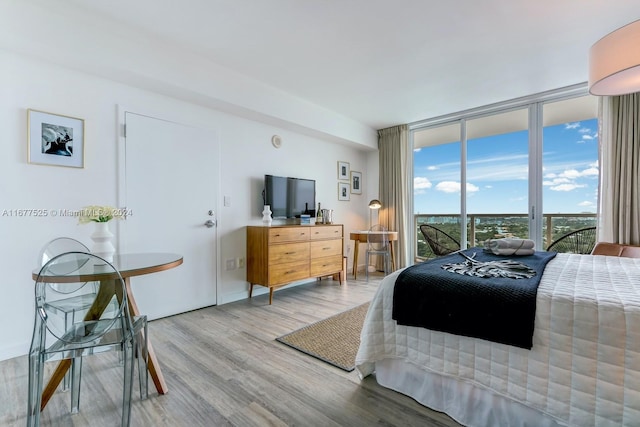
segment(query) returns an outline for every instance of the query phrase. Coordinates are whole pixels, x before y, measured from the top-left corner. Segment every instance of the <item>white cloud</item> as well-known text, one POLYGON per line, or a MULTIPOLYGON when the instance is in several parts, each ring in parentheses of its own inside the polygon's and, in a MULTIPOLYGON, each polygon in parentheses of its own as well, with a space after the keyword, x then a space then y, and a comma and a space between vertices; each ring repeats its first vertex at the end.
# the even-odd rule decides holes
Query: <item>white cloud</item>
POLYGON ((420 152, 422 148, 416 148, 412 151, 416 152, 420 152))
POLYGON ((423 177, 415 177, 414 180, 414 193, 419 194, 424 194, 426 189, 427 189, 431 188, 433 184, 427 178, 423 177))
MULTIPOLYGON (((441 191, 447 193, 459 193, 461 190, 461 186, 460 182, 450 181, 442 181, 435 186, 436 190, 441 191)), ((471 183, 467 183, 466 188, 467 193, 473 193, 479 191, 479 187, 471 183)))
POLYGON ((582 134, 582 139, 585 140, 591 140, 595 139, 594 136, 586 134, 584 134, 583 136, 582 134))
POLYGON ((593 202, 589 201, 585 201, 578 203, 578 206, 585 207, 591 207, 595 205, 593 202))
POLYGON ((428 165, 427 170, 432 171, 440 169, 438 168, 440 167, 436 166, 431 165, 433 166, 429 166, 428 165))
POLYGON ((561 191, 568 192, 576 189, 579 188, 585 187, 585 185, 582 185, 574 183, 567 183, 563 184, 560 184, 555 186, 551 186, 550 189, 554 191, 561 191))
POLYGON ((551 186, 555 185, 571 183, 573 181, 569 179, 561 177, 557 177, 551 180, 543 181, 543 185, 546 186, 551 186))
POLYGON ((580 127, 580 123, 578 122, 574 122, 576 123, 569 123, 565 124, 565 129, 576 129, 580 127))

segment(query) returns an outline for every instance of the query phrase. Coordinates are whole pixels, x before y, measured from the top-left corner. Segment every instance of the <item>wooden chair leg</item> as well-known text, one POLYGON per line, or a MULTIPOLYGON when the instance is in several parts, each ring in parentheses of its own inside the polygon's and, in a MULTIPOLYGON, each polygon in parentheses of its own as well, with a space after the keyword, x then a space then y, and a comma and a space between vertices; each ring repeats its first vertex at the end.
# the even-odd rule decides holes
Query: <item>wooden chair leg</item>
POLYGON ((253 298, 252 297, 253 285, 254 287, 253 283, 250 283, 249 298, 253 298))

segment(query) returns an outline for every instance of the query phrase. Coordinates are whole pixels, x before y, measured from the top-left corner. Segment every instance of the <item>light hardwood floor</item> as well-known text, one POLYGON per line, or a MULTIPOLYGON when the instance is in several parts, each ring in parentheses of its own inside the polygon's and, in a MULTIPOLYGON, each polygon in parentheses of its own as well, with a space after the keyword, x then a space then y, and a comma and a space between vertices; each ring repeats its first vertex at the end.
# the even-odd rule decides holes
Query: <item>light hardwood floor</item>
MULTIPOLYGON (((149 324, 150 335, 169 388, 169 394, 159 396, 150 381, 150 398, 140 401, 136 373, 132 411, 132 426, 459 426, 446 415, 429 410, 407 397, 379 386, 373 375, 360 382, 355 371, 348 373, 275 341, 276 337, 370 300, 377 289, 379 279, 354 281, 350 275, 347 284, 341 286, 335 281, 326 279, 275 292, 273 305, 268 305, 268 295, 199 310, 153 321, 149 324)), ((120 421, 122 376, 115 353, 84 358, 80 414, 70 415, 70 393, 58 390, 42 413, 41 426, 117 426, 120 421)), ((26 424, 27 356, 0 362, 0 426, 22 426, 26 424)), ((48 364, 48 374, 55 364, 48 364)))

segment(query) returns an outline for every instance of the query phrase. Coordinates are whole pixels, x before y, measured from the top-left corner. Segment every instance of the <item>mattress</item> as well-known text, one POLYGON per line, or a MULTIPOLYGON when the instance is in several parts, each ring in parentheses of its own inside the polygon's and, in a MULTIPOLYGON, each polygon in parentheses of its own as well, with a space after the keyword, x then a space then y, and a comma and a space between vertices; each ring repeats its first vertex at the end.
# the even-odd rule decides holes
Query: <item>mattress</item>
POLYGON ((369 308, 361 336, 361 343, 356 359, 356 367, 361 379, 373 373, 377 362, 398 361, 407 364, 428 376, 436 376, 468 385, 474 389, 533 410, 561 425, 582 426, 640 426, 640 259, 568 254, 560 254, 546 266, 538 289, 532 350, 422 328, 397 325, 392 318, 393 290, 398 271, 384 279, 369 308))

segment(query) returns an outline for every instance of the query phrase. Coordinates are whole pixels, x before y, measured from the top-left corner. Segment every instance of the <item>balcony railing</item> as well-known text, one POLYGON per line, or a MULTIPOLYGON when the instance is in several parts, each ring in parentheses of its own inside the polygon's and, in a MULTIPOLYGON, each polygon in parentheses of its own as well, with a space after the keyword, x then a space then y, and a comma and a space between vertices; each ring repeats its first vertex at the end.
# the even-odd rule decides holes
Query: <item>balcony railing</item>
MULTIPOLYGON (((498 213, 494 214, 467 214, 467 247, 480 246, 486 239, 493 238, 512 237, 527 238, 529 234, 529 220, 527 214, 511 214, 498 213)), ((561 213, 544 214, 543 229, 543 243, 545 248, 557 238, 569 232, 582 228, 596 225, 596 214, 586 213, 577 214, 561 213)), ((421 259, 433 257, 419 229, 419 225, 426 224, 437 226, 460 242, 460 227, 461 216, 457 214, 415 214, 414 219, 414 224, 417 235, 415 251, 416 257, 421 259)))

